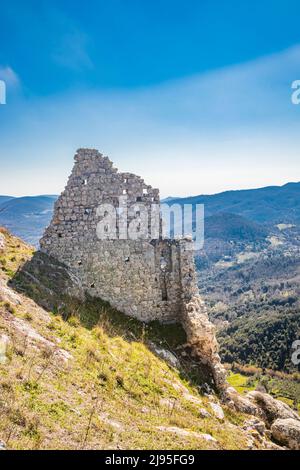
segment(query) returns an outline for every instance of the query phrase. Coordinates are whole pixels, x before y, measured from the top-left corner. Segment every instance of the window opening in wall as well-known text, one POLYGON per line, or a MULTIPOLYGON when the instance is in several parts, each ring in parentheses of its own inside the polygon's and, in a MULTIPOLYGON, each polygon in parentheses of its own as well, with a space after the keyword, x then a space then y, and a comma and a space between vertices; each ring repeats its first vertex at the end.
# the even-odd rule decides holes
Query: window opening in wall
POLYGON ((164 257, 162 256, 160 259, 160 266, 162 271, 165 271, 167 266, 167 263, 164 257))
POLYGON ((62 234, 60 233, 58 233, 58 237, 61 238, 62 238, 62 234))
POLYGON ((164 291, 162 293, 162 301, 168 301, 168 298, 167 293, 168 292, 164 291))
POLYGON ((166 284, 165 274, 163 275, 162 284, 162 301, 168 301, 167 285, 166 284))
POLYGON ((139 195, 136 199, 137 202, 141 202, 142 200, 142 199, 139 195))

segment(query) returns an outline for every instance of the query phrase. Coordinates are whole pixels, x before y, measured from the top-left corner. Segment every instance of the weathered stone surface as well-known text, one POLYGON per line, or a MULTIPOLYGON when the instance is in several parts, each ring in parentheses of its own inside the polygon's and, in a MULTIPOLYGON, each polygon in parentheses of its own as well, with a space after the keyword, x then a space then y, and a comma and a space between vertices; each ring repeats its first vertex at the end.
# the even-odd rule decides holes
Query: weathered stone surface
POLYGON ((3 234, 1 232, 0 234, 0 250, 3 250, 5 247, 6 242, 5 244, 5 238, 3 234))
POLYGON ((205 409, 204 408, 200 408, 199 411, 199 416, 202 418, 211 418, 211 414, 205 409))
POLYGON ((266 431, 266 427, 264 422, 261 420, 257 418, 253 417, 253 418, 248 419, 244 422, 243 429, 247 431, 255 430, 256 431, 261 435, 264 435, 266 431))
POLYGON ((123 424, 114 419, 109 417, 108 414, 103 412, 99 414, 99 419, 104 423, 108 425, 115 431, 120 432, 124 430, 124 428, 123 424))
POLYGON ((142 208, 146 208, 146 215, 150 220, 153 203, 159 208, 159 191, 146 184, 140 177, 129 173, 120 173, 113 166, 109 159, 93 149, 79 149, 75 156, 75 164, 65 189, 55 204, 54 216, 41 241, 41 250, 66 265, 76 278, 80 280, 85 291, 92 296, 99 297, 107 301, 114 307, 125 313, 145 322, 156 320, 166 323, 180 321, 182 307, 181 264, 181 252, 189 241, 185 240, 164 240, 160 236, 158 215, 158 236, 154 239, 147 223, 145 233, 139 233, 137 225, 131 223, 144 221, 142 208), (118 214, 121 218, 127 211, 128 217, 126 228, 135 239, 124 237, 120 221, 116 220, 118 214), (105 203, 115 209, 116 219, 106 225, 102 223, 106 215, 105 203), (107 234, 102 233, 99 227, 109 228, 107 234), (120 204, 121 198, 126 196, 125 204, 120 204))
POLYGON ((150 346, 153 351, 160 357, 167 362, 173 367, 175 368, 179 366, 179 361, 175 355, 169 351, 154 344, 155 343, 150 343, 150 346))
POLYGON ((280 448, 277 446, 267 441, 267 438, 273 437, 279 444, 287 446, 292 449, 300 448, 300 416, 286 404, 265 393, 258 391, 249 392, 245 397, 238 394, 236 390, 232 387, 228 387, 224 390, 223 397, 224 401, 235 409, 244 413, 252 415, 253 416, 244 422, 243 430, 253 433, 258 433, 264 437, 264 442, 267 448, 280 448))
POLYGON ((0 334, 0 364, 6 364, 7 360, 8 361, 6 353, 7 353, 8 346, 10 343, 11 342, 9 336, 5 334, 0 334))
POLYGON ((217 403, 210 403, 210 406, 216 418, 222 421, 223 421, 225 417, 224 414, 222 407, 217 403))
POLYGON ((183 325, 187 334, 187 344, 191 347, 193 355, 201 362, 210 368, 216 385, 219 390, 227 386, 225 369, 222 365, 218 353, 218 344, 216 338, 214 325, 209 320, 205 306, 205 304, 197 293, 196 293, 185 300, 183 312, 183 325))
POLYGON ((4 442, 2 441, 0 441, 0 452, 2 450, 6 450, 6 446, 4 442))
POLYGON ((223 400, 231 407, 243 413, 258 416, 262 415, 260 408, 251 400, 241 395, 232 387, 227 387, 223 395, 223 400))
POLYGON ((214 438, 209 434, 199 433, 194 431, 190 431, 185 429, 179 428, 174 426, 174 427, 159 426, 158 429, 161 431, 175 434, 181 437, 192 437, 202 439, 211 442, 217 443, 217 440, 214 438))
POLYGON ((271 429, 272 437, 279 443, 286 446, 290 449, 296 450, 300 450, 300 421, 292 418, 285 419, 278 419, 272 424, 271 429))
POLYGON ((275 399, 271 396, 265 393, 255 391, 247 393, 247 397, 257 405, 263 413, 264 419, 268 426, 271 426, 274 421, 278 419, 286 419, 291 418, 296 420, 300 422, 300 416, 294 411, 286 404, 280 401, 275 399))

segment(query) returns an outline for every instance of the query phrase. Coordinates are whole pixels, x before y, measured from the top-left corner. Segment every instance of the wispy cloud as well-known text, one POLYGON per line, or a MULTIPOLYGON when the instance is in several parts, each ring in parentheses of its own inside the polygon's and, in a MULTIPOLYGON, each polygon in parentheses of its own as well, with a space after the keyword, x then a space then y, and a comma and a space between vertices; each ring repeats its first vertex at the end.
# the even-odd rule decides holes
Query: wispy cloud
POLYGON ((62 189, 72 163, 71 156, 77 147, 87 146, 96 147, 109 154, 120 168, 142 174, 149 183, 160 187, 164 195, 174 194, 178 195, 214 192, 233 188, 261 186, 267 184, 281 184, 289 180, 299 180, 299 144, 296 139, 300 129, 300 107, 291 104, 291 83, 300 77, 300 45, 291 49, 247 63, 229 67, 205 74, 162 84, 158 86, 135 90, 83 90, 39 100, 19 103, 11 113, 10 119, 3 122, 0 150, 8 159, 2 166, 1 185, 7 184, 6 191, 14 186, 24 193, 58 192, 62 189), (36 174, 34 189, 32 185, 32 178, 25 180, 24 175, 30 172, 30 165, 36 174), (13 159, 19 160, 19 169, 10 176, 13 159), (23 178, 22 183, 15 183, 23 178))
POLYGON ((8 87, 14 88, 18 88, 20 85, 20 80, 18 76, 14 70, 9 66, 1 66, 0 64, 0 79, 4 81, 8 87))
POLYGON ((54 61, 60 65, 74 70, 89 69, 93 69, 93 63, 89 55, 88 51, 89 39, 88 35, 78 29, 74 28, 62 36, 52 55, 54 61))

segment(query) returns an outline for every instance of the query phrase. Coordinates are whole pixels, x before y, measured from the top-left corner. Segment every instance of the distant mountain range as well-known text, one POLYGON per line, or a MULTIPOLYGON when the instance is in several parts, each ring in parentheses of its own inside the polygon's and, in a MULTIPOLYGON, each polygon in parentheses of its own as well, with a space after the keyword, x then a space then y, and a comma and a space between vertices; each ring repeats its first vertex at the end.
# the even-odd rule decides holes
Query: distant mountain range
MULTIPOLYGON (((252 241, 266 237, 276 224, 300 224, 300 182, 286 184, 282 186, 273 186, 256 189, 228 191, 212 195, 202 195, 182 198, 174 197, 167 198, 162 201, 170 205, 175 204, 205 204, 205 238, 211 238, 223 240, 231 239, 235 240, 252 241)), ((54 203, 57 198, 57 195, 46 195, 27 197, 13 197, 2 195, 0 199, 0 224, 7 228, 13 233, 22 238, 27 242, 36 246, 52 216, 54 203)))
POLYGON ((277 224, 292 224, 299 225, 300 221, 300 182, 297 183, 289 183, 282 186, 273 186, 256 189, 228 191, 212 195, 203 195, 181 198, 167 198, 162 201, 169 205, 178 204, 182 205, 189 204, 204 204, 205 212, 205 239, 210 238, 230 241, 229 240, 248 242, 252 242, 265 237, 273 232, 277 224))
POLYGON ((37 247, 40 239, 46 226, 49 224, 53 213, 53 205, 58 196, 54 195, 40 195, 42 196, 22 197, 18 197, 0 196, 0 226, 3 226, 7 228, 14 234, 18 236, 27 242, 37 247))
POLYGON ((244 217, 257 223, 280 223, 284 221, 284 223, 300 223, 300 182, 296 183, 288 183, 282 186, 272 186, 256 189, 228 191, 212 195, 203 195, 181 198, 168 198, 163 201, 169 204, 204 204, 206 217, 218 213, 233 213, 244 217))
POLYGON ((14 199, 10 196, 8 196, 0 195, 0 204, 4 203, 9 200, 14 199))

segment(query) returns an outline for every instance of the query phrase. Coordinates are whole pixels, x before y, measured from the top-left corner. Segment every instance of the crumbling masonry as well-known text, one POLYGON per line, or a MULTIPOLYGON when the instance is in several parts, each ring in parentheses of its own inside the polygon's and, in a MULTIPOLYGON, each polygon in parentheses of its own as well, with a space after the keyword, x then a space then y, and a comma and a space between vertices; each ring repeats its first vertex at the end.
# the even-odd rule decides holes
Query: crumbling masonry
MULTIPOLYGON (((173 240, 161 238, 151 239, 149 224, 149 239, 141 238, 136 233, 136 239, 111 239, 108 232, 106 239, 99 239, 96 229, 107 213, 99 211, 98 207, 104 204, 111 204, 119 211, 119 197, 126 196, 128 211, 128 225, 135 219, 137 233, 139 229, 139 203, 145 204, 150 216, 153 203, 159 204, 159 191, 146 184, 140 177, 130 173, 122 173, 117 170, 109 159, 93 149, 79 149, 75 156, 75 164, 65 189, 55 204, 54 216, 41 241, 41 250, 66 265, 79 280, 84 290, 89 294, 107 301, 114 307, 126 314, 145 322, 157 320, 162 323, 181 322, 187 334, 188 343, 197 358, 211 368, 217 387, 221 388, 226 378, 217 353, 218 348, 213 325, 209 322, 205 308, 198 291, 193 256, 193 250, 189 249, 192 241, 188 239, 173 240)), ((116 235, 120 236, 120 228, 116 219, 116 235)), ((161 231, 160 220, 158 230, 161 231)))

